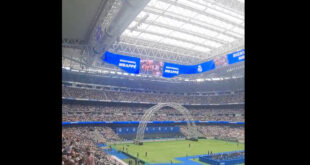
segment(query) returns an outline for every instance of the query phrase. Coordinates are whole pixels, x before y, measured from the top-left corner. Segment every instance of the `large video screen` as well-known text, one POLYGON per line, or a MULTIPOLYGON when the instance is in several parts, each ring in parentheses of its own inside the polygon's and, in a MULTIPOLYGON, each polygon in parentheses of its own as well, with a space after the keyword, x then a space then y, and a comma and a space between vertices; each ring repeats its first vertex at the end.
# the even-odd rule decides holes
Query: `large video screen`
POLYGON ((216 57, 214 60, 215 66, 216 68, 220 68, 224 66, 227 66, 228 65, 228 61, 226 56, 218 56, 220 57, 216 57))
POLYGON ((149 74, 157 76, 162 76, 163 64, 163 62, 156 61, 152 60, 142 59, 140 61, 140 73, 143 74, 149 74))

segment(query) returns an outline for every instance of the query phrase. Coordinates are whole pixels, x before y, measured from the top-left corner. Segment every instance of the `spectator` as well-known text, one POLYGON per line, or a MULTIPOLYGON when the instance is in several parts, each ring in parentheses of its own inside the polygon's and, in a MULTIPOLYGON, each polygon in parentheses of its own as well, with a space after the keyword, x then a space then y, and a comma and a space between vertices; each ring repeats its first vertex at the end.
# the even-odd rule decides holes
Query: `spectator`
POLYGON ((85 165, 95 165, 95 161, 93 156, 91 152, 89 150, 87 153, 87 157, 85 161, 85 165))

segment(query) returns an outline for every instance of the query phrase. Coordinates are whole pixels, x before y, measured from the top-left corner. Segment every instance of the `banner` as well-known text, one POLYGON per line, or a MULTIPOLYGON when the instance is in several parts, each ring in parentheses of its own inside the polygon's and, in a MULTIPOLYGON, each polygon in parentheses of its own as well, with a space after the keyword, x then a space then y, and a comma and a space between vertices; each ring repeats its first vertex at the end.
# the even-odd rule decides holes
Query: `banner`
POLYGON ((233 64, 239 62, 244 61, 245 55, 245 51, 243 48, 242 50, 229 54, 227 54, 228 63, 231 64, 233 64))
POLYGON ((140 62, 140 58, 133 57, 120 55, 111 53, 109 52, 105 52, 104 56, 101 57, 102 60, 108 63, 115 65, 119 67, 127 72, 137 74, 139 74, 140 62))
MULTIPOLYGON (((145 132, 146 134, 161 133, 176 133, 180 132, 180 127, 178 126, 157 126, 155 127, 149 126, 145 128, 145 132)), ((117 127, 115 130, 116 133, 119 134, 136 134, 138 130, 138 127, 130 127, 124 126, 126 127, 117 127)))
POLYGON ((163 77, 167 77, 168 78, 176 76, 180 74, 180 68, 183 66, 176 64, 170 63, 166 63, 165 61, 163 68, 163 77))
POLYGON ((213 60, 211 60, 200 64, 194 65, 182 65, 171 63, 169 63, 165 62, 163 68, 163 77, 171 78, 172 77, 176 76, 180 74, 196 74, 201 73, 215 69, 215 65, 213 60))
MULTIPOLYGON (((126 56, 112 53, 110 52, 105 52, 101 59, 105 62, 115 65, 119 67, 127 72, 137 74, 141 73, 144 74, 149 74, 157 76, 162 76, 167 78, 171 78, 178 75, 183 74, 196 74, 201 73, 232 64, 243 61, 245 57, 245 53, 244 49, 235 52, 224 56, 217 57, 213 60, 208 61, 200 64, 194 65, 183 65, 165 62, 155 61, 154 60, 142 59, 135 57, 126 56)), ((98 32, 99 34, 99 29, 98 32)))

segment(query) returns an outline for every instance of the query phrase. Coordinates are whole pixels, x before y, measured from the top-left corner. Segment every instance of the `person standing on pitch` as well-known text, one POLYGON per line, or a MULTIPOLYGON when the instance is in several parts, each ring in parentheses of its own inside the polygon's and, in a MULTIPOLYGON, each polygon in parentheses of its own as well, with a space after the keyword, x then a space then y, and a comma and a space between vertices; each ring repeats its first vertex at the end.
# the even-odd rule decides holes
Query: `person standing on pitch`
POLYGON ((147 151, 145 154, 145 157, 147 157, 147 151))

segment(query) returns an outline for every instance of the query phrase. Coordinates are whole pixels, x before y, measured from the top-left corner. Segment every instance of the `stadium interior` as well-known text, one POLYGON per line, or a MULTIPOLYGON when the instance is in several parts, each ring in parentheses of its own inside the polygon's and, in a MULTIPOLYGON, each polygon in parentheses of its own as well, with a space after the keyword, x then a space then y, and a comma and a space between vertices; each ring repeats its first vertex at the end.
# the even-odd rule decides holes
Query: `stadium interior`
POLYGON ((62 165, 158 165, 201 165, 244 164, 244 134, 245 114, 244 105, 245 101, 244 80, 244 0, 87 0, 62 0, 62 165))

